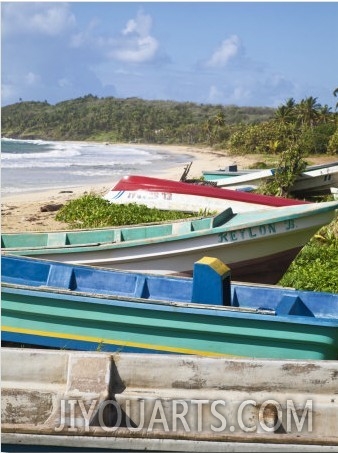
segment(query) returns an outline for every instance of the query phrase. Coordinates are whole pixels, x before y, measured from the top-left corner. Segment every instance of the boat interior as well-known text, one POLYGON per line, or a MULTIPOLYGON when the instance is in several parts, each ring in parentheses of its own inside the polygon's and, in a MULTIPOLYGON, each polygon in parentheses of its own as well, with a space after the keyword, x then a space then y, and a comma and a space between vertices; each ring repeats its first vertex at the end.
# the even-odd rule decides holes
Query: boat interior
POLYGON ((208 306, 216 308, 232 308, 236 310, 251 310, 261 313, 282 316, 290 315, 323 318, 328 320, 337 321, 338 317, 338 295, 329 293, 306 291, 297 291, 291 288, 285 288, 268 285, 258 285, 230 281, 230 273, 221 278, 215 271, 215 278, 209 273, 209 269, 202 268, 195 265, 193 278, 187 277, 164 276, 68 264, 32 258, 4 255, 1 262, 2 266, 2 284, 8 286, 12 285, 45 291, 70 292, 82 296, 106 299, 108 304, 110 299, 122 298, 143 299, 147 301, 179 303, 208 306), (207 298, 200 297, 201 286, 213 286, 206 290, 207 298))
POLYGON ((25 248, 30 249, 44 247, 52 248, 72 246, 80 246, 99 245, 105 243, 109 243, 130 241, 184 234, 196 231, 206 230, 218 227, 224 224, 235 216, 235 215, 230 207, 215 216, 196 218, 188 220, 183 220, 172 222, 148 224, 137 226, 107 228, 90 230, 82 230, 51 232, 9 233, 1 235, 1 246, 3 250, 25 248))

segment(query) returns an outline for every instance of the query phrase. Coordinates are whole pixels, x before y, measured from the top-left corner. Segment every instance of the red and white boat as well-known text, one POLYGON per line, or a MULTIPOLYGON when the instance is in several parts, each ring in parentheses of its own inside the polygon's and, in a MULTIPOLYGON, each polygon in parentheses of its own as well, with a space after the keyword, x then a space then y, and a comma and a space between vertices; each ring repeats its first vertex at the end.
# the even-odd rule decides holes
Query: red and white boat
POLYGON ((103 198, 112 203, 121 204, 135 203, 145 205, 149 207, 165 210, 174 210, 199 213, 213 211, 220 212, 230 207, 235 213, 251 211, 259 209, 269 209, 277 207, 296 205, 305 203, 304 201, 279 197, 257 194, 214 187, 214 186, 189 183, 151 177, 130 175, 122 178, 115 185, 103 198))

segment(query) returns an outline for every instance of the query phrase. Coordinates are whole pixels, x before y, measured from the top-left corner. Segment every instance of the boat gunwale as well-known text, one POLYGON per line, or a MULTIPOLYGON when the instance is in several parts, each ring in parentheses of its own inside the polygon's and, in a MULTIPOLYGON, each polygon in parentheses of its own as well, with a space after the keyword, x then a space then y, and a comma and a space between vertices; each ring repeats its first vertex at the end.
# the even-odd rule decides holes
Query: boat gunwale
MULTIPOLYGON (((319 207, 317 202, 310 205, 304 205, 300 212, 290 213, 287 211, 299 209, 299 206, 280 207, 273 211, 268 211, 263 209, 255 212, 255 217, 260 214, 262 217, 255 220, 251 220, 245 219, 253 213, 232 214, 234 215, 219 226, 213 226, 200 230, 194 230, 181 234, 172 232, 166 235, 161 235, 154 237, 139 238, 125 241, 110 241, 98 243, 97 242, 91 243, 68 244, 52 246, 44 245, 33 247, 2 247, 2 252, 6 254, 16 251, 26 252, 30 250, 34 251, 53 250, 57 251, 64 249, 70 251, 78 248, 82 249, 99 247, 108 249, 115 245, 118 248, 127 247, 130 245, 146 245, 159 242, 165 242, 190 239, 197 237, 210 236, 224 232, 229 232, 243 228, 250 228, 273 223, 278 224, 290 219, 302 219, 309 217, 326 213, 332 213, 332 218, 335 218, 335 211, 338 210, 338 201, 323 202, 319 207), (278 209, 285 211, 281 213, 278 209), (236 220, 239 221, 236 225, 236 220)), ((147 228, 148 224, 144 224, 145 226, 136 225, 132 227, 119 226, 106 229, 104 231, 118 231, 142 228, 147 228)), ((88 230, 66 231, 66 233, 82 234, 87 231, 93 236, 96 230, 88 230)), ((39 232, 35 233, 22 233, 22 235, 35 235, 53 234, 54 232, 39 232)), ((211 220, 218 216, 213 216, 199 219, 203 221, 207 218, 211 220)), ((187 220, 184 222, 191 225, 193 221, 187 220)), ((171 225, 171 222, 166 222, 163 226, 171 225)), ((20 233, 8 233, 11 235, 20 235, 20 233)), ((250 241, 256 239, 250 237, 250 241)), ((279 236, 283 233, 276 233, 279 236)), ((8 235, 5 233, 0 236, 8 235)))
MULTIPOLYGON (((180 314, 187 314, 216 317, 221 318, 226 317, 252 320, 253 321, 265 321, 267 318, 269 321, 290 324, 296 324, 311 325, 315 327, 321 327, 338 328, 338 318, 324 318, 313 316, 289 315, 278 315, 272 310, 263 309, 262 312, 257 312, 235 310, 225 306, 218 305, 181 302, 174 302, 159 300, 119 296, 99 295, 88 293, 82 293, 76 295, 68 290, 61 290, 50 287, 44 289, 43 294, 39 287, 32 287, 21 285, 23 288, 18 288, 14 285, 7 283, 0 285, 11 294, 17 294, 34 293, 27 296, 38 298, 48 296, 48 300, 55 298, 67 301, 67 297, 74 295, 73 303, 96 303, 102 306, 111 306, 144 310, 153 310, 174 313, 176 308, 181 308, 180 314), (113 300, 114 304, 108 302, 113 300), (265 315, 269 317, 264 319, 265 315)), ((10 310, 3 307, 3 311, 10 310)), ((101 322, 106 322, 102 319, 101 322)))

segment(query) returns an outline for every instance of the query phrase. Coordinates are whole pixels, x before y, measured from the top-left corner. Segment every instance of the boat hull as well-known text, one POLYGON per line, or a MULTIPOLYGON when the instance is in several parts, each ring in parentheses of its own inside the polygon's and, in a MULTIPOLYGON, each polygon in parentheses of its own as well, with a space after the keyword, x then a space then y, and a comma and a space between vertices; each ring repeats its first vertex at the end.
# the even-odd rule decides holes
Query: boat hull
POLYGON ((159 274, 184 274, 191 275, 194 263, 207 255, 227 263, 231 267, 234 280, 274 284, 278 282, 297 255, 300 250, 316 232, 321 225, 329 223, 334 216, 334 212, 323 212, 314 215, 310 218, 304 217, 292 220, 283 220, 279 222, 270 222, 251 227, 243 225, 230 228, 225 232, 219 229, 215 232, 194 234, 189 237, 182 236, 170 237, 158 235, 152 239, 144 241, 118 242, 112 238, 113 244, 103 243, 97 246, 93 245, 79 247, 71 246, 63 248, 51 247, 31 249, 10 249, 5 253, 35 257, 75 264, 83 264, 159 274))
MULTIPOLYGON (((326 194, 330 193, 330 187, 334 186, 338 184, 338 162, 309 167, 297 177, 290 191, 293 194, 297 196, 305 196, 308 194, 326 194)), ((260 170, 245 170, 237 172, 235 171, 225 171, 220 170, 216 171, 204 171, 203 174, 206 180, 209 181, 217 182, 217 185, 225 187, 230 185, 234 186, 243 184, 244 181, 248 184, 255 184, 255 180, 259 184, 265 180, 266 181, 269 177, 263 178, 259 181, 260 170)))
POLYGON ((316 293, 240 284, 230 285, 229 268, 214 258, 206 257, 195 264, 193 279, 163 276, 147 275, 82 266, 70 266, 59 263, 15 257, 2 257, 2 341, 70 349, 96 350, 193 354, 204 356, 231 356, 303 359, 338 359, 338 296, 328 293, 316 293))
POLYGON ((91 451, 131 451, 218 452, 331 452, 338 446, 337 429, 337 403, 335 395, 337 386, 338 364, 334 361, 309 361, 207 358, 194 356, 138 354, 112 354, 101 352, 57 351, 32 349, 2 348, 1 354, 2 372, 2 446, 4 451, 91 451))
POLYGON ((217 187, 231 188, 235 189, 244 185, 251 186, 254 190, 261 184, 270 180, 274 175, 274 170, 262 170, 264 171, 259 171, 242 175, 230 177, 213 178, 212 181, 217 184, 217 187))
POLYGON ((255 176, 254 175, 261 171, 258 169, 247 169, 239 170, 236 169, 232 170, 208 170, 202 171, 203 178, 207 181, 215 181, 213 180, 232 178, 242 176, 251 175, 255 176))
POLYGON ((338 327, 337 322, 331 325, 323 323, 297 323, 285 318, 284 321, 273 316, 248 314, 239 316, 222 309, 194 308, 179 308, 137 302, 104 300, 79 296, 72 297, 62 294, 51 294, 47 292, 18 290, 3 287, 2 302, 2 337, 3 341, 53 347, 53 348, 102 351, 174 353, 205 356, 249 357, 289 359, 327 359, 338 360, 338 327))
POLYGON ((309 194, 330 194, 330 187, 334 186, 338 184, 338 165, 334 165, 326 168, 321 168, 303 172, 302 174, 298 176, 290 192, 298 196, 309 194))
MULTIPOLYGON (((166 210, 173 210, 199 212, 212 211, 220 212, 230 207, 236 213, 252 211, 259 209, 270 209, 283 206, 290 206, 304 203, 303 201, 271 196, 248 193, 246 189, 252 189, 251 185, 240 183, 241 190, 229 190, 226 188, 204 185, 140 176, 130 175, 121 179, 103 198, 112 203, 119 204, 123 204, 134 203, 147 205, 148 207, 166 210)), ((235 185, 232 189, 236 189, 235 185)))
MULTIPOLYGON (((126 204, 133 203, 146 205, 147 207, 156 209, 198 213, 204 213, 220 212, 230 207, 236 212, 244 212, 258 210, 258 205, 254 203, 236 201, 232 201, 220 198, 189 194, 172 193, 169 191, 155 192, 141 189, 137 190, 109 191, 103 198, 114 204, 126 204)), ((272 209, 275 207, 266 205, 259 208, 272 209)), ((242 186, 243 191, 248 188, 252 191, 252 187, 242 186)))
POLYGON ((238 280, 268 283, 277 283, 298 252, 320 228, 333 220, 338 206, 337 201, 324 203, 311 203, 277 208, 273 210, 260 210, 234 215, 231 208, 213 217, 202 217, 198 219, 128 227, 60 232, 9 234, 2 234, 2 253, 44 258, 64 262, 163 274, 192 272, 194 263, 207 255, 221 260, 233 268, 233 278, 238 280))

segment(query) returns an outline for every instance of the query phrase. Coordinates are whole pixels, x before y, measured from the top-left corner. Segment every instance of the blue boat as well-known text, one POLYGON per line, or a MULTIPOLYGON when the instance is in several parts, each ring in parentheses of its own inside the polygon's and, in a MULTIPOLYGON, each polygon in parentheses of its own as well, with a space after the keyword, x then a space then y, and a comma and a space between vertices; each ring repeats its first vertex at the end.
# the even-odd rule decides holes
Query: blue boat
POLYGON ((195 263, 193 277, 162 276, 47 261, 31 258, 6 255, 2 257, 2 341, 53 347, 66 349, 193 354, 204 356, 224 356, 292 359, 338 359, 338 294, 294 290, 286 288, 260 285, 231 283, 231 270, 220 260, 207 256, 195 263))

